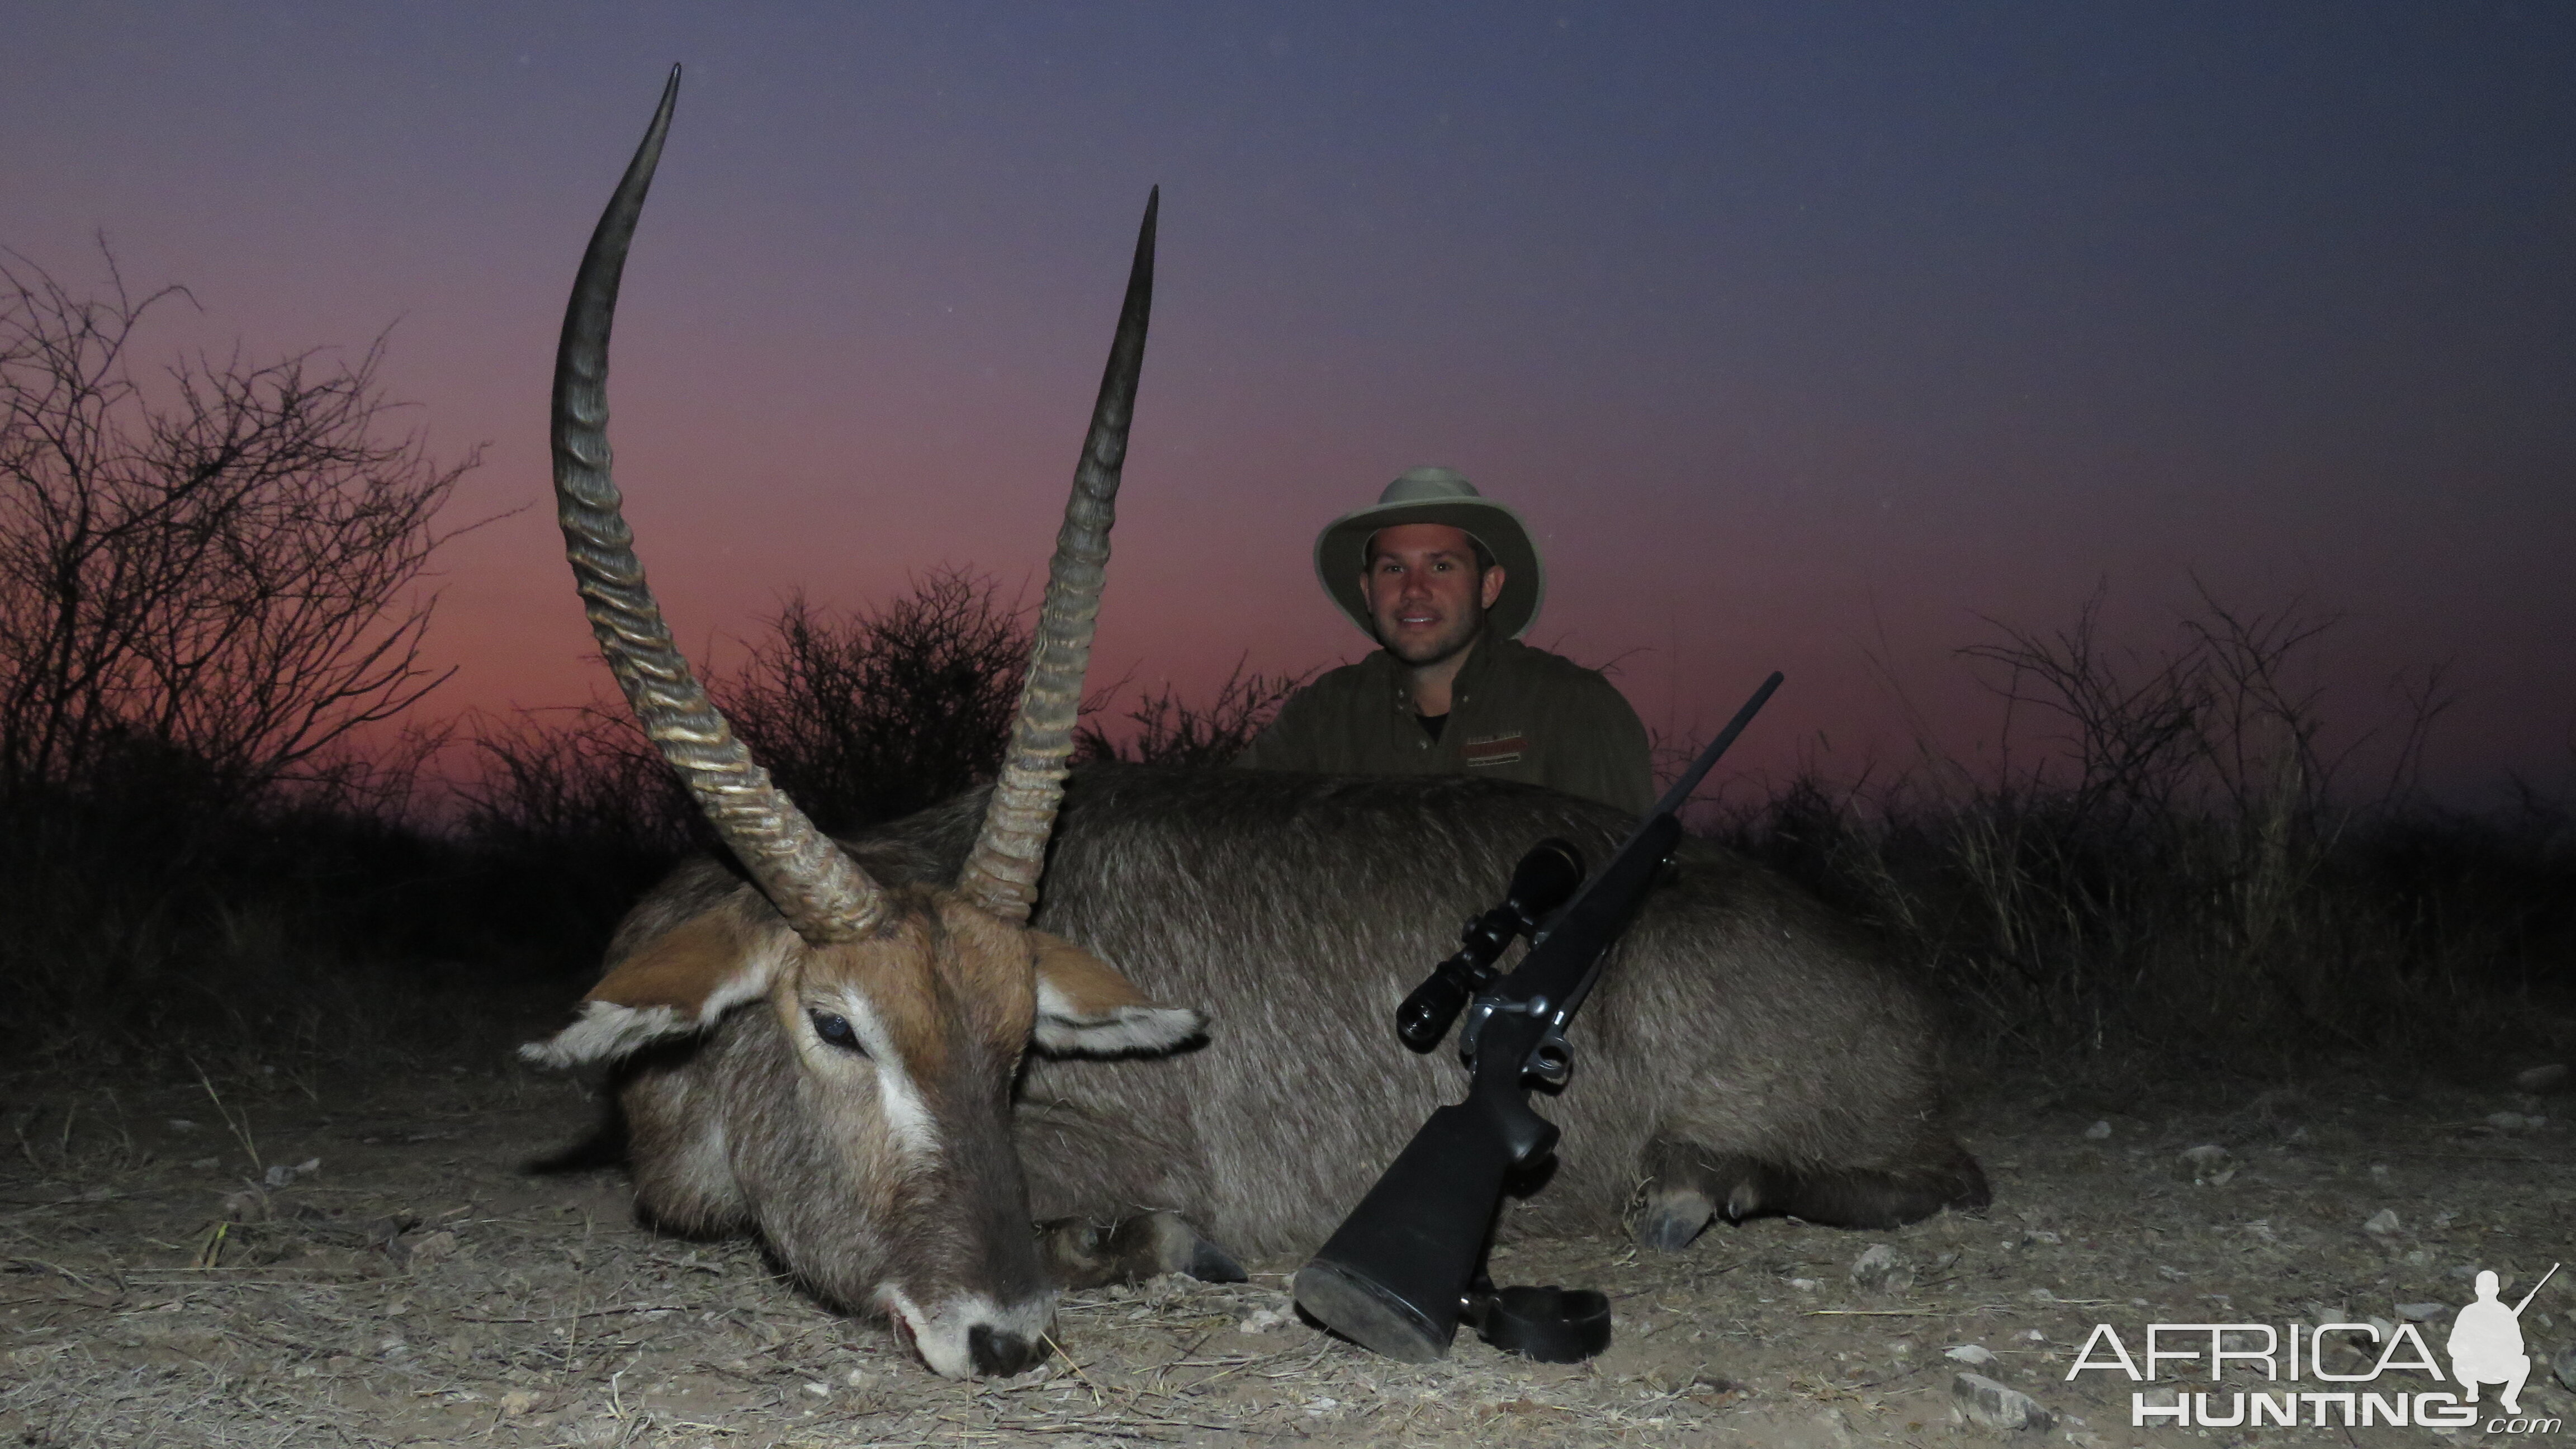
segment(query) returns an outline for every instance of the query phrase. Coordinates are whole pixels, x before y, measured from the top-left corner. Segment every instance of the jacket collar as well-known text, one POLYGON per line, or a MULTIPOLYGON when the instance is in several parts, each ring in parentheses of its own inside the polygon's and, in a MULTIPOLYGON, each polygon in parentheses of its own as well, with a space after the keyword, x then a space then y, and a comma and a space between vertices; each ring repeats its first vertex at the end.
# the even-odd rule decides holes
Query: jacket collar
MULTIPOLYGON (((1479 693, 1498 651, 1517 647, 1514 641, 1498 639, 1489 626, 1471 645, 1458 673, 1452 681, 1452 712, 1479 693)), ((1400 713, 1411 715, 1415 713, 1409 682, 1409 670, 1388 650, 1381 646, 1371 658, 1386 671, 1395 706, 1400 713)))

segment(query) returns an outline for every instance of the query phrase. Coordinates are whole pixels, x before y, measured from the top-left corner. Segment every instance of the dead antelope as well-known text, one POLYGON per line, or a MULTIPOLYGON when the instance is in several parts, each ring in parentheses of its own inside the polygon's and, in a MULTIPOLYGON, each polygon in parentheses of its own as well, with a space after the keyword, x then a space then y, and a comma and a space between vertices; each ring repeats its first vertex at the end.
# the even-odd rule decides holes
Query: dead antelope
MULTIPOLYGON (((1629 823, 1608 809, 1539 789, 1467 780, 1359 781, 1230 772, 1094 771, 1064 787, 1068 751, 1146 329, 1155 220, 1149 201, 1113 349, 1059 540, 1020 714, 996 785, 850 843, 828 841, 745 754, 675 648, 644 581, 608 475, 603 380, 617 278, 671 113, 669 91, 592 240, 567 315, 554 389, 556 480, 568 550, 599 641, 644 727, 695 793, 732 855, 686 865, 630 912, 575 1023, 526 1053, 550 1064, 616 1063, 638 1201, 655 1221, 689 1232, 755 1231, 810 1289, 835 1305, 882 1310, 937 1372, 1011 1374, 1035 1361, 1058 1287, 1161 1271, 1237 1274, 1232 1257, 1313 1248, 1432 1107, 1456 1095, 1455 1068, 1396 1048, 1387 1013, 1535 838, 1564 834, 1599 861, 1629 823)), ((1528 1220, 1541 1227, 1612 1223, 1643 1194, 1635 1231, 1652 1246, 1680 1249, 1715 1217, 1785 1212, 1822 1222, 1879 1226, 1986 1199, 1982 1175, 1938 1122, 1936 1038, 1928 1012, 1833 915, 1726 852, 1696 847, 1645 911, 1581 1023, 1586 1070, 1549 1110, 1567 1129, 1560 1170, 1528 1220)))

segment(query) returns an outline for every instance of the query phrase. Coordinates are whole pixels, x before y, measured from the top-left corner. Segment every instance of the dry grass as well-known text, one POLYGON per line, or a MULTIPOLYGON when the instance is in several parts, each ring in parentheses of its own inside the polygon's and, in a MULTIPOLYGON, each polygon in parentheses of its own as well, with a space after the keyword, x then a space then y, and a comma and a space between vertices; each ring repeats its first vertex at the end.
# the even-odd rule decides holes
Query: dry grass
MULTIPOLYGON (((1965 1126, 1998 1183, 1997 1210, 1864 1237, 1776 1221, 1718 1230, 1681 1256, 1640 1254, 1619 1238, 1518 1239, 1500 1251, 1498 1277, 1598 1287, 1613 1296, 1617 1341, 1589 1365, 1539 1366, 1466 1342, 1444 1364, 1396 1365, 1309 1329, 1289 1314, 1282 1261, 1240 1286, 1171 1279, 1073 1296, 1062 1305, 1056 1357, 1019 1379, 973 1384, 932 1378, 876 1323, 829 1314, 778 1280, 752 1244, 660 1238, 634 1225, 618 1173, 531 1177, 519 1165, 577 1135, 595 1108, 574 1083, 522 1073, 496 1053, 328 1078, 312 1094, 263 1072, 211 1079, 233 1123, 217 1116, 205 1086, 0 1081, 0 1441, 34 1445, 963 1445, 1924 1443, 1950 1440, 1948 1346, 1979 1342, 1999 1357, 1987 1371, 2041 1398, 2081 1435, 2124 1429, 2126 1383, 2064 1383, 2064 1359, 2096 1320, 2200 1321, 2217 1306, 2246 1322, 2464 1300, 2463 1267, 2491 1266, 2526 1284, 2553 1260, 2576 1261, 2576 1202, 2565 1126, 2497 1127, 2493 1111, 2549 1117, 2568 1101, 2355 1077, 2251 1097, 2144 1082, 2099 1095, 2018 1081, 1973 1102, 1965 1126), (1896 1292, 1851 1283, 1852 1262, 1872 1241, 1890 1244, 1917 1274, 1896 1292), (2224 1185, 2194 1186, 2176 1155, 2194 1145, 2222 1145, 2239 1168, 2224 1185), (2382 1206, 2406 1224, 2395 1236, 2360 1228, 2382 1206)), ((2576 1308, 2543 1295, 2531 1331, 2545 1353, 2576 1343, 2576 1308)))

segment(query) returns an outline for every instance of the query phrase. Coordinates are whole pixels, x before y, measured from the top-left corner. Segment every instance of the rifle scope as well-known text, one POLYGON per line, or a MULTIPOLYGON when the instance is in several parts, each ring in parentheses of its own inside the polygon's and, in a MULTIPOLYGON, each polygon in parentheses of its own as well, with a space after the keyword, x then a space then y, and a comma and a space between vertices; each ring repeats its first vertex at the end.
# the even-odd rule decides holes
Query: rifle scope
POLYGON ((1539 922, 1562 906, 1582 883, 1586 871, 1577 849, 1567 840, 1550 836, 1533 847, 1514 868, 1503 903, 1466 922, 1459 951, 1444 961, 1398 1006, 1396 1031, 1405 1046, 1420 1055, 1436 1048, 1471 998, 1491 985, 1498 973, 1493 964, 1516 935, 1535 935, 1539 922))

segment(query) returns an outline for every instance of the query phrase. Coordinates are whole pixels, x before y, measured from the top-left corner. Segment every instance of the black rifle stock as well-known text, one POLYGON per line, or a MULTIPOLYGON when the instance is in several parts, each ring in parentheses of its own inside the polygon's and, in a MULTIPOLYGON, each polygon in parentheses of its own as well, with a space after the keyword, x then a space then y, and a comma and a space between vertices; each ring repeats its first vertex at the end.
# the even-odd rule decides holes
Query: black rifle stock
MULTIPOLYGON (((1298 1306, 1336 1332, 1388 1357, 1420 1363, 1445 1357, 1462 1316, 1476 1322, 1498 1346, 1561 1362, 1589 1357, 1608 1343, 1607 1303, 1599 1295, 1514 1288, 1495 1294, 1483 1279, 1482 1265, 1503 1194, 1547 1164, 1560 1132, 1530 1107, 1530 1091, 1562 1089, 1573 1065, 1564 1030, 1598 979, 1606 955, 1660 878, 1682 833, 1676 811, 1783 679, 1775 672, 1641 822, 1606 867, 1533 937, 1530 951, 1511 973, 1475 997, 1459 1041, 1472 1081, 1465 1101, 1437 1109, 1294 1282, 1298 1306)), ((1515 871, 1512 900, 1468 925, 1468 945, 1408 999, 1399 1015, 1399 1036, 1416 1051, 1436 1045, 1456 1007, 1434 1020, 1425 1005, 1454 991, 1462 959, 1480 950, 1478 935, 1527 902, 1521 886, 1562 868, 1537 865, 1543 851, 1571 852, 1561 841, 1546 841, 1515 871)), ((1481 951, 1488 964, 1508 938, 1481 951)))

